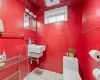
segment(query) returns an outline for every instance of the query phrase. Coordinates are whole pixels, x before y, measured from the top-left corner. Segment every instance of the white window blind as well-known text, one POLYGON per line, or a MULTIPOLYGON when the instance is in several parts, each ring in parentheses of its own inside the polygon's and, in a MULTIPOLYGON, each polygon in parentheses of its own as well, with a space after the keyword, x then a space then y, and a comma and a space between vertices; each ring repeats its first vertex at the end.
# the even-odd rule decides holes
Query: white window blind
POLYGON ((47 11, 45 11, 44 15, 45 13, 44 18, 45 22, 44 20, 45 24, 46 24, 58 22, 65 21, 67 21, 67 6, 66 6, 59 8, 47 11))

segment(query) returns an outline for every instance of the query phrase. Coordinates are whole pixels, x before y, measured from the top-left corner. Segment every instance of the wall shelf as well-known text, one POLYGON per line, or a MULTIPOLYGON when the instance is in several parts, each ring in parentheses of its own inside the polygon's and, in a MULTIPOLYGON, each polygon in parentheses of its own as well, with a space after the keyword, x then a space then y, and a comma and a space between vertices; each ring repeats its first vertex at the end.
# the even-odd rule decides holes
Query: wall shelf
POLYGON ((23 38, 25 36, 22 34, 15 33, 9 32, 4 32, 0 33, 1 36, 0 37, 7 38, 23 38))
MULTIPOLYGON (((0 66, 0 71, 2 71, 6 69, 15 65, 19 66, 18 67, 18 71, 15 72, 9 76, 2 80, 13 80, 11 79, 17 76, 19 76, 18 80, 21 80, 21 62, 26 61, 24 60, 28 60, 28 57, 23 56, 19 55, 17 56, 15 56, 10 58, 3 62, 4 64, 5 62, 5 65, 1 67, 0 66)), ((29 66, 28 64, 28 67, 27 76, 29 72, 29 66)), ((5 73, 6 73, 6 72, 5 71, 5 73)))

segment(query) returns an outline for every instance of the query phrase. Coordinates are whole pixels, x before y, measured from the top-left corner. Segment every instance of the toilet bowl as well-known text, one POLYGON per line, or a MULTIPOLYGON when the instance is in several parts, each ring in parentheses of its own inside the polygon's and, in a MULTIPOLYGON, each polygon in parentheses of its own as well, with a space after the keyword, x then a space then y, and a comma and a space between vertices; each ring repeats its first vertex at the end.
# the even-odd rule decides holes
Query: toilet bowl
POLYGON ((79 73, 78 66, 78 59, 76 58, 72 58, 64 56, 63 59, 63 74, 64 80, 82 80, 79 73))

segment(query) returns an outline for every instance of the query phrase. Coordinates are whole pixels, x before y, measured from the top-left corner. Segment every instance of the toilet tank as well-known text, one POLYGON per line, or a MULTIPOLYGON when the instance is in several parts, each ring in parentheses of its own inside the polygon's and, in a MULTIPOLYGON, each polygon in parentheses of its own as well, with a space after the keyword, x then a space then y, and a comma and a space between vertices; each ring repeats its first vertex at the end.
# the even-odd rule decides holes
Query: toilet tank
POLYGON ((63 58, 63 71, 65 69, 69 70, 78 71, 78 59, 76 58, 72 58, 65 56, 63 58))

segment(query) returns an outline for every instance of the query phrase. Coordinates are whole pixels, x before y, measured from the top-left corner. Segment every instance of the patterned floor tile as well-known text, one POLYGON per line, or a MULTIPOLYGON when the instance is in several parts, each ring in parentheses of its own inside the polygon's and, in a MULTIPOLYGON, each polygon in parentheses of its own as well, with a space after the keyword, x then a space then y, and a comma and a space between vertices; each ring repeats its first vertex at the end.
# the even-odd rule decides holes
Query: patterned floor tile
POLYGON ((31 72, 28 77, 30 79, 25 78, 24 80, 63 80, 63 78, 62 74, 57 73, 50 71, 38 68, 37 68, 31 72))

